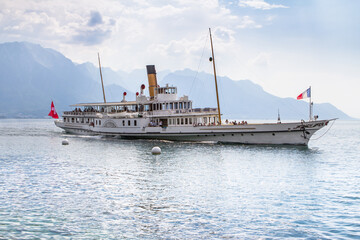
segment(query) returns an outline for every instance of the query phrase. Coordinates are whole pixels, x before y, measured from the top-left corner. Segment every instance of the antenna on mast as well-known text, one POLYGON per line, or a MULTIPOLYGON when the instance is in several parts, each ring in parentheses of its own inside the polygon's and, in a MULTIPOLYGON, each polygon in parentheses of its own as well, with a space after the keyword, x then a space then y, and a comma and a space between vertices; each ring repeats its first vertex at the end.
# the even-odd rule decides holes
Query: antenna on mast
POLYGON ((218 91, 217 80, 216 76, 215 61, 213 47, 211 31, 211 30, 209 27, 210 38, 212 54, 212 55, 213 56, 208 59, 213 62, 213 68, 214 72, 215 84, 217 100, 218 113, 219 125, 221 125, 221 116, 219 100, 218 91))
POLYGON ((101 66, 99 52, 98 54, 99 67, 101 80, 103 94, 104 102, 105 103, 106 103, 106 99, 105 94, 103 80, 101 66))

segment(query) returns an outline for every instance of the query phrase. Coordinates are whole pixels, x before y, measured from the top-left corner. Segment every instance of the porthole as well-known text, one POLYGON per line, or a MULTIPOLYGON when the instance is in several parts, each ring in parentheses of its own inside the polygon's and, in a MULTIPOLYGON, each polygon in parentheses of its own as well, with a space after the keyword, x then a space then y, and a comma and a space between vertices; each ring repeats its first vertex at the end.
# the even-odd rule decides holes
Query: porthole
POLYGON ((275 133, 272 133, 273 136, 275 136, 275 133))

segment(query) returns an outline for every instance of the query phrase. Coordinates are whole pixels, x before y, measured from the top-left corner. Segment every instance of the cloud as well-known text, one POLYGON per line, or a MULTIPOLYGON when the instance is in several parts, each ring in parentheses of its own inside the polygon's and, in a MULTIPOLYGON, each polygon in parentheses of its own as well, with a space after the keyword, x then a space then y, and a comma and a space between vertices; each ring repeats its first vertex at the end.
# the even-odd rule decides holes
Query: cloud
POLYGON ((96 11, 92 11, 90 15, 91 15, 87 25, 91 27, 99 24, 103 24, 103 22, 102 17, 100 13, 96 11))
POLYGON ((75 43, 80 43, 88 46, 93 45, 100 44, 104 41, 111 36, 113 26, 117 23, 112 19, 108 19, 105 23, 99 11, 91 11, 89 20, 87 22, 86 26, 83 26, 82 24, 78 26, 76 32, 72 37, 72 42, 75 43))
POLYGON ((237 25, 237 28, 243 29, 246 28, 262 28, 262 25, 258 24, 249 16, 244 16, 244 18, 243 16, 239 25, 237 25))
MULTIPOLYGON (((42 0, 44 4, 38 4, 37 0, 29 0, 21 4, 15 1, 4 0, 4 4, 0 10, 0 41, 30 41, 58 50, 76 62, 93 61, 94 49, 101 52, 113 68, 121 68, 125 70, 130 70, 143 65, 145 61, 152 61, 156 55, 174 58, 174 63, 182 62, 184 67, 195 66, 204 48, 206 38, 208 42, 208 27, 212 28, 214 42, 218 53, 225 52, 229 49, 233 49, 239 29, 248 28, 261 28, 262 26, 249 16, 242 17, 234 13, 230 7, 218 0, 159 0, 155 1, 149 0, 119 1, 105 0, 99 5, 97 1, 79 0, 65 4, 60 0, 42 0)), ((164 58, 159 65, 172 69, 173 63, 164 58)))
POLYGON ((277 4, 270 4, 266 2, 263 0, 239 0, 239 6, 242 7, 249 7, 257 9, 266 10, 268 10, 278 8, 288 8, 288 7, 283 5, 277 4))
POLYGON ((73 42, 77 43, 81 43, 85 45, 94 45, 102 43, 105 40, 111 35, 111 31, 109 30, 95 29, 91 29, 89 30, 80 30, 77 34, 72 37, 73 42))

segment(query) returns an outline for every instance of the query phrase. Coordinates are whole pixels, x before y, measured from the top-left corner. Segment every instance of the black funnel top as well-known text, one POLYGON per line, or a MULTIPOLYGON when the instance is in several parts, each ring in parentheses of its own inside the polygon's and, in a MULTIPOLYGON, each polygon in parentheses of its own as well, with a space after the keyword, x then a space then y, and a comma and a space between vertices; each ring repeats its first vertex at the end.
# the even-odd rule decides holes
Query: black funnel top
POLYGON ((147 74, 156 74, 155 65, 148 65, 146 66, 147 70, 147 74))

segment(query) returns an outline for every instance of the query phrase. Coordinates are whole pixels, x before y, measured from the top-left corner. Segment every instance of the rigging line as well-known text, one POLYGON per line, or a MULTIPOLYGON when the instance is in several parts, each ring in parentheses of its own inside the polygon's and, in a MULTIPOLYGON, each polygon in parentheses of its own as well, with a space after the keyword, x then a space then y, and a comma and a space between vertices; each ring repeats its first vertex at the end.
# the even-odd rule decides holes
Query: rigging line
POLYGON ((326 131, 326 132, 322 134, 322 135, 315 139, 311 139, 311 140, 315 141, 313 140, 317 140, 324 136, 332 127, 335 122, 335 119, 332 124, 326 131))
POLYGON ((202 62, 205 48, 208 40, 207 37, 208 33, 205 38, 205 41, 204 46, 202 52, 202 53, 198 66, 196 74, 192 82, 192 83, 189 93, 189 97, 191 93, 195 82, 195 78, 196 79, 199 72, 200 66, 202 62))

